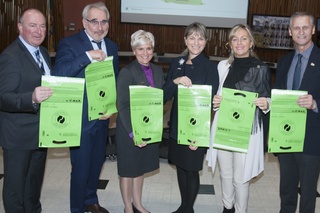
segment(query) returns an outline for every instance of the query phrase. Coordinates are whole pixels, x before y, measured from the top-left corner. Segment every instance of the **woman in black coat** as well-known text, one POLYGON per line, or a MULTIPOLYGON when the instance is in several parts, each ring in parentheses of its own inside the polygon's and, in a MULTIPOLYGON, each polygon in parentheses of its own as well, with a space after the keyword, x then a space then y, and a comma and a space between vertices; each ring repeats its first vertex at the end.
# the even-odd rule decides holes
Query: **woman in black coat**
POLYGON ((193 84, 202 85, 212 85, 212 94, 215 94, 218 88, 219 80, 217 69, 217 64, 209 60, 203 53, 207 41, 206 28, 202 23, 193 23, 186 28, 184 36, 185 45, 187 46, 187 55, 173 59, 170 66, 166 82, 163 88, 164 90, 164 101, 170 100, 174 97, 170 118, 170 139, 169 141, 168 156, 170 162, 176 165, 178 181, 181 197, 181 205, 174 213, 194 213, 193 207, 198 191, 200 183, 199 178, 199 171, 202 170, 204 155, 206 151, 206 148, 182 145, 177 144, 178 112, 178 102, 177 97, 179 84, 189 87, 193 84))

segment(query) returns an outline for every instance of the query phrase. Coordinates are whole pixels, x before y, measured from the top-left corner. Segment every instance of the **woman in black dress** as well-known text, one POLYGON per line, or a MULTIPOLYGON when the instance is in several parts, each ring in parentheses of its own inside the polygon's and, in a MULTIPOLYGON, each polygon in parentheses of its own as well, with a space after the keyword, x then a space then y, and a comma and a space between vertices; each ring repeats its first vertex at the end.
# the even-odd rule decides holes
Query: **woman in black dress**
POLYGON ((159 168, 159 144, 144 144, 136 146, 134 142, 134 137, 132 130, 130 112, 130 100, 129 85, 143 85, 158 88, 162 88, 164 80, 163 79, 163 72, 161 68, 149 62, 153 58, 154 40, 154 36, 149 32, 139 30, 131 35, 131 45, 133 52, 137 59, 121 70, 117 80, 117 105, 118 109, 116 134, 117 144, 117 158, 118 174, 120 177, 120 187, 121 193, 125 207, 125 213, 149 213, 143 206, 141 201, 144 176, 145 173, 153 171, 159 168))
POLYGON ((169 161, 176 165, 178 182, 181 196, 181 206, 173 213, 194 213, 193 207, 198 191, 200 183, 199 178, 199 171, 202 170, 204 155, 206 151, 206 148, 182 145, 177 144, 178 111, 178 102, 177 98, 178 84, 190 87, 192 84, 205 85, 212 85, 212 94, 215 94, 218 88, 219 80, 217 69, 217 64, 209 60, 203 53, 207 41, 206 28, 202 23, 193 23, 186 28, 184 36, 184 42, 187 47, 185 56, 173 59, 170 66, 166 82, 163 88, 164 90, 164 100, 166 101, 174 98, 170 116, 170 136, 168 155, 169 161))

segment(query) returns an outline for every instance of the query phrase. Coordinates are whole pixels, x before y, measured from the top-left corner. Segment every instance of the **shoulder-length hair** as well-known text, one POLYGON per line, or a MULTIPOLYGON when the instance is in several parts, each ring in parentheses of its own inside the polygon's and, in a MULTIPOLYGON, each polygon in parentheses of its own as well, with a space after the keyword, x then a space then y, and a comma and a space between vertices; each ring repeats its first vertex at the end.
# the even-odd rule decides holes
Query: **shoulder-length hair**
POLYGON ((251 30, 249 26, 244 24, 236 24, 231 30, 229 34, 228 41, 228 42, 226 45, 227 48, 230 48, 230 54, 228 59, 228 63, 232 63, 234 59, 234 55, 235 55, 233 50, 232 49, 230 45, 234 37, 238 30, 242 29, 246 31, 247 31, 248 34, 252 44, 252 47, 251 47, 249 52, 250 56, 257 58, 258 58, 256 53, 253 51, 256 44, 256 43, 251 30))

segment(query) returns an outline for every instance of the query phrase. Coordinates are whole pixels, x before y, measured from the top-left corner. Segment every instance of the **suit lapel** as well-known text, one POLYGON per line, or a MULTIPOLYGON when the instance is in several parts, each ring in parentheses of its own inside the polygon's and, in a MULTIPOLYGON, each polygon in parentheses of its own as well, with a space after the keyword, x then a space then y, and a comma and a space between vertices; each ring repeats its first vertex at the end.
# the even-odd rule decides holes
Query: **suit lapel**
POLYGON ((135 60, 134 65, 135 69, 134 70, 134 76, 138 77, 136 79, 138 85, 143 85, 150 86, 150 85, 147 79, 141 66, 137 60, 135 60))
POLYGON ((83 29, 80 33, 81 42, 84 47, 86 51, 93 50, 93 47, 91 42, 88 37, 84 31, 83 29))
POLYGON ((313 78, 315 72, 319 72, 318 71, 320 68, 320 52, 318 48, 314 47, 310 55, 310 57, 307 63, 306 69, 301 82, 300 88, 308 88, 309 83, 311 78, 313 78))
POLYGON ((290 68, 295 52, 293 51, 287 56, 289 57, 286 57, 283 64, 281 65, 285 67, 284 68, 279 70, 285 70, 279 74, 283 75, 283 77, 280 76, 277 78, 282 79, 283 79, 281 83, 281 87, 284 89, 287 88, 288 80, 288 75, 290 68))
POLYGON ((157 74, 159 72, 155 72, 156 68, 157 69, 153 64, 149 64, 151 65, 152 73, 152 78, 154 83, 154 87, 157 88, 161 88, 161 85, 158 85, 159 79, 158 81, 159 77, 157 74))
POLYGON ((25 52, 23 53, 24 57, 23 58, 27 57, 26 59, 30 62, 30 66, 32 64, 33 67, 36 72, 42 75, 42 71, 39 67, 37 63, 31 54, 28 50, 20 40, 21 39, 17 39, 18 41, 19 46, 22 52, 25 52))

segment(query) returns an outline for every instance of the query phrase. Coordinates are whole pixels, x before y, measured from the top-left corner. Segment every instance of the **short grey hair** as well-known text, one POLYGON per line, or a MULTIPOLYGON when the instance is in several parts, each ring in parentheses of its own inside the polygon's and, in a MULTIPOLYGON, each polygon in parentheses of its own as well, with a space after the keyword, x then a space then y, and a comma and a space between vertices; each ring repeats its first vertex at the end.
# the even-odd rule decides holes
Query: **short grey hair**
POLYGON ((313 15, 307 12, 296 12, 292 14, 290 18, 290 27, 292 27, 293 20, 298 17, 302 17, 305 16, 309 17, 311 24, 312 28, 314 25, 314 19, 313 15))
POLYGON ((106 6, 103 2, 98 2, 96 3, 88 4, 83 10, 82 15, 83 19, 86 19, 88 14, 88 11, 93 8, 100 9, 98 10, 104 11, 107 16, 108 21, 110 19, 110 15, 109 11, 106 6))
POLYGON ((154 48, 155 42, 153 34, 149 32, 143 30, 139 30, 135 32, 131 35, 131 47, 133 51, 137 46, 139 46, 144 45, 150 43, 151 43, 153 50, 154 48))

